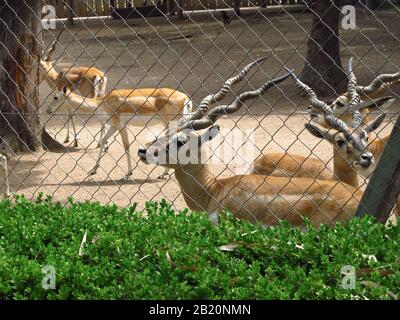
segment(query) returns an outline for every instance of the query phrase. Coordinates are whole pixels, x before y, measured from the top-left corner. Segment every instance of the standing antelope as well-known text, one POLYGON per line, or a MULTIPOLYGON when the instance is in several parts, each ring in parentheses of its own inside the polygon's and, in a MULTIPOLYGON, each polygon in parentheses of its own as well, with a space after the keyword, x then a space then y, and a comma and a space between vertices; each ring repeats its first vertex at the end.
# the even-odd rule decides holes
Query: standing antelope
MULTIPOLYGON (((375 167, 374 164, 367 170, 363 170, 362 166, 354 167, 351 163, 351 154, 342 153, 341 157, 337 154, 340 147, 334 141, 330 141, 334 144, 334 173, 326 167, 326 163, 318 159, 306 157, 294 154, 278 153, 273 153, 263 154, 253 162, 251 172, 255 174, 281 176, 290 176, 311 177, 321 179, 338 179, 355 186, 359 186, 357 173, 367 178, 375 167)), ((375 109, 380 107, 385 108, 389 106, 394 100, 389 97, 380 97, 385 91, 390 86, 399 81, 400 77, 400 73, 392 74, 383 74, 374 79, 370 85, 363 87, 356 84, 356 80, 353 73, 350 58, 349 65, 349 77, 351 77, 349 84, 355 86, 360 100, 354 108, 359 111, 365 116, 370 109, 375 109), (379 97, 377 100, 367 100, 372 97, 379 97)), ((311 103, 309 110, 311 120, 328 129, 331 127, 325 120, 325 113, 332 114, 342 120, 347 125, 352 125, 354 112, 352 113, 350 108, 351 98, 350 91, 340 96, 328 105, 318 99, 313 91, 296 77, 295 78, 296 84, 305 92, 310 99, 311 103)), ((368 144, 368 151, 374 155, 376 164, 380 157, 389 136, 387 136, 381 140, 375 140, 368 144)), ((320 138, 324 135, 310 127, 305 126, 310 132, 320 138)), ((363 119, 367 123, 367 116, 363 119)), ((329 134, 324 136, 328 138, 329 134)))
MULTIPOLYGON (((132 168, 129 150, 130 145, 126 125, 122 123, 121 116, 139 117, 143 119, 157 120, 162 122, 166 128, 171 121, 179 118, 183 119, 196 117, 211 101, 218 101, 226 95, 231 86, 243 80, 252 67, 264 61, 268 57, 264 57, 249 64, 242 69, 239 74, 227 80, 217 95, 209 95, 196 111, 191 114, 192 110, 192 103, 189 97, 185 94, 175 90, 167 88, 151 88, 131 89, 113 90, 103 97, 95 98, 86 98, 72 92, 65 86, 62 91, 55 94, 52 102, 48 105, 47 113, 53 113, 70 107, 74 112, 91 113, 96 113, 106 118, 106 122, 110 125, 108 132, 101 138, 99 155, 95 166, 89 173, 91 176, 97 172, 103 152, 104 146, 109 138, 118 130, 120 133, 127 157, 128 165, 128 170, 124 180, 127 180, 132 173, 132 168)), ((163 178, 167 175, 169 170, 165 168, 163 174, 158 178, 163 178)))
MULTIPOLYGON (((99 167, 105 146, 109 138, 117 131, 120 133, 127 158, 128 168, 123 181, 127 181, 132 173, 132 165, 129 150, 130 144, 126 124, 120 117, 127 116, 151 120, 155 119, 161 121, 165 126, 179 115, 184 115, 191 111, 191 103, 190 98, 185 94, 173 89, 165 88, 131 89, 113 90, 103 97, 95 98, 86 98, 72 92, 65 85, 61 92, 55 93, 52 100, 47 109, 47 113, 51 114, 57 112, 70 108, 75 113, 83 113, 98 114, 104 118, 104 122, 109 125, 109 130, 101 137, 99 154, 94 168, 89 172, 90 176, 96 174, 99 167)), ((166 169, 160 179, 169 173, 166 169)))
MULTIPOLYGON (((239 218, 260 222, 266 225, 273 225, 283 219, 296 226, 303 225, 303 217, 308 217, 313 225, 317 226, 323 223, 329 223, 346 220, 354 215, 363 193, 354 187, 338 181, 316 180, 309 178, 295 178, 264 176, 252 174, 236 176, 220 179, 215 178, 211 173, 207 165, 198 161, 187 162, 188 154, 193 154, 194 159, 201 159, 201 146, 217 134, 219 127, 215 126, 210 128, 221 115, 233 113, 239 109, 245 101, 261 95, 268 89, 286 79, 290 74, 281 77, 268 82, 258 90, 242 93, 229 105, 222 105, 204 113, 202 117, 198 115, 181 121, 177 131, 159 138, 138 150, 138 154, 143 163, 161 165, 175 170, 175 176, 179 184, 187 205, 191 210, 200 211, 205 211, 214 222, 218 222, 218 214, 227 209, 239 218), (198 135, 196 131, 209 128, 205 133, 198 135)), ((363 161, 361 154, 358 161, 363 161)))
MULTIPOLYGON (((55 69, 55 62, 52 58, 52 54, 54 51, 61 35, 64 29, 62 29, 57 35, 50 48, 46 56, 40 60, 40 64, 43 70, 42 75, 51 89, 60 91, 66 86, 71 91, 75 90, 85 97, 95 98, 106 95, 105 94, 107 79, 103 71, 93 67, 77 67, 63 68, 61 72, 57 72, 55 69)), ((78 144, 77 135, 73 113, 69 109, 65 110, 69 113, 67 121, 67 135, 63 143, 68 143, 70 138, 69 125, 71 123, 74 135, 73 146, 77 148, 78 144)), ((100 138, 104 135, 105 127, 102 122, 100 138)), ((98 147, 101 145, 98 142, 98 147)))

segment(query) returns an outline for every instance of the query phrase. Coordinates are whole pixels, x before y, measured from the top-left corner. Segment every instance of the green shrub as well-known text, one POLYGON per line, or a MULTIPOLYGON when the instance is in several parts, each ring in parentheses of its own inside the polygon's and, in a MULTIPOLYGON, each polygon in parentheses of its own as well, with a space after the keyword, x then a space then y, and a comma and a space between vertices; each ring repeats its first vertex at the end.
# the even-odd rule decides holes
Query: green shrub
POLYGON ((290 227, 285 223, 269 229, 232 218, 229 214, 220 219, 220 226, 214 226, 204 213, 191 213, 187 209, 177 214, 164 200, 159 203, 147 203, 145 213, 136 211, 135 207, 119 208, 114 205, 103 206, 97 203, 76 203, 69 199, 67 206, 52 202, 51 197, 31 202, 22 197, 17 197, 15 201, 6 200, 0 203, 0 299, 333 299, 393 299, 400 289, 400 226, 385 227, 369 218, 355 219, 344 225, 339 225, 334 228, 323 226, 318 230, 311 227, 305 232, 290 227), (359 273, 355 289, 342 289, 341 267, 351 264, 359 273), (42 268, 46 265, 53 265, 56 271, 56 290, 46 290, 42 288, 42 268), (86 230, 87 239, 81 256, 77 255, 86 230), (234 243, 232 251, 221 250, 220 246, 234 243))

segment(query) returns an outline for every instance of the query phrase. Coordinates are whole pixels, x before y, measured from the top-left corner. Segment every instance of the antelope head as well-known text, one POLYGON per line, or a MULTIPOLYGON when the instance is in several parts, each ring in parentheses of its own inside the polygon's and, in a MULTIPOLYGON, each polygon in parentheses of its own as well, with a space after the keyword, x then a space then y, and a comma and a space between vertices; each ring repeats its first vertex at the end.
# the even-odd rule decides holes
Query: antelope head
MULTIPOLYGON (((354 105, 350 106, 352 101, 348 86, 348 91, 338 97, 333 101, 327 103, 333 115, 343 121, 350 126, 354 118, 350 112, 351 108, 355 108, 361 113, 363 117, 366 116, 369 110, 378 109, 385 109, 391 105, 394 100, 389 96, 383 96, 392 85, 400 81, 400 72, 393 74, 382 74, 378 76, 367 86, 360 86, 356 84, 356 79, 352 69, 352 58, 349 59, 349 85, 353 81, 355 89, 359 95, 361 101, 357 101, 357 106, 354 105)), ((314 99, 317 97, 311 97, 310 100, 311 104, 308 108, 308 112, 310 115, 312 121, 328 129, 329 125, 325 122, 325 118, 319 107, 318 102, 314 99)))
POLYGON ((67 100, 68 97, 71 93, 70 89, 65 85, 64 85, 61 91, 56 90, 54 91, 52 99, 48 105, 46 112, 49 114, 53 114, 57 112, 64 112, 69 111, 67 100))
POLYGON ((337 153, 344 159, 361 175, 367 179, 375 168, 375 159, 372 153, 367 149, 369 141, 368 137, 370 133, 379 127, 385 118, 385 114, 381 114, 380 116, 366 124, 362 124, 356 129, 348 127, 346 124, 339 119, 333 118, 329 120, 335 130, 332 132, 329 130, 320 128, 312 124, 305 124, 305 128, 313 135, 318 138, 327 140, 335 148, 337 153))
POLYGON ((198 131, 186 129, 187 130, 178 131, 173 134, 162 136, 150 143, 146 144, 144 148, 140 148, 138 151, 139 158, 146 164, 154 164, 169 168, 176 169, 184 165, 194 164, 194 165, 202 163, 202 157, 201 150, 204 143, 211 140, 216 137, 220 130, 219 126, 212 126, 203 133, 201 135, 198 131))
POLYGON ((147 144, 138 150, 139 157, 142 162, 155 164, 174 169, 181 168, 182 165, 190 164, 193 159, 198 165, 202 159, 201 152, 201 146, 206 142, 213 139, 219 133, 219 126, 214 126, 217 119, 224 115, 233 113, 240 109, 244 102, 262 95, 266 91, 289 77, 290 73, 280 77, 270 80, 257 90, 244 92, 238 95, 234 101, 228 105, 221 105, 209 110, 211 104, 220 100, 227 95, 228 91, 232 85, 237 83, 242 80, 251 67, 265 58, 263 58, 248 65, 236 76, 227 80, 222 88, 215 94, 205 97, 200 104, 198 109, 190 115, 182 117, 178 122, 178 127, 176 132, 166 134, 147 144), (204 129, 208 129, 201 135, 197 132, 204 129))
POLYGON ((310 133, 319 138, 324 139, 333 145, 338 154, 344 159, 360 174, 365 177, 368 177, 375 167, 375 160, 373 154, 367 150, 369 134, 380 126, 386 115, 384 113, 380 115, 375 119, 365 124, 359 109, 360 109, 361 99, 357 89, 357 84, 352 69, 350 60, 349 67, 349 83, 348 87, 349 101, 347 111, 351 118, 351 125, 347 125, 344 121, 336 117, 331 107, 326 103, 318 99, 314 91, 300 80, 296 75, 292 74, 292 77, 299 88, 304 91, 311 101, 311 103, 323 118, 325 126, 335 131, 332 133, 328 130, 322 129, 312 124, 306 124, 305 127, 310 133))

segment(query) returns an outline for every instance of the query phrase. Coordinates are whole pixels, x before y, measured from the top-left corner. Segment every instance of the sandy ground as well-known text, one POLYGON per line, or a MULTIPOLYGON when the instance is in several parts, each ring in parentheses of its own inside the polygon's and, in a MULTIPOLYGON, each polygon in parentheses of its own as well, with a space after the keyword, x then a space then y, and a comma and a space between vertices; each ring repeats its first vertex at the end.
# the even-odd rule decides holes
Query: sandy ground
MULTIPOLYGON (((234 88, 235 93, 257 87, 270 78, 283 73, 283 63, 301 73, 306 47, 306 33, 310 27, 311 15, 307 13, 293 13, 284 15, 246 15, 243 20, 235 20, 226 28, 214 18, 208 17, 168 21, 157 18, 147 22, 136 20, 123 24, 112 20, 78 23, 64 34, 54 56, 60 58, 64 49, 63 59, 59 61, 59 66, 81 65, 86 66, 94 65, 106 71, 109 79, 108 88, 159 87, 172 87, 187 93, 198 103, 205 95, 218 89, 223 80, 254 58, 268 55, 269 59, 263 65, 248 76, 248 80, 234 88), (172 40, 183 34, 187 39, 172 40)), ((10 161, 10 175, 11 189, 30 198, 36 197, 39 191, 53 195, 56 200, 65 201, 67 196, 73 196, 77 200, 97 200, 104 204, 113 203, 124 206, 136 201, 142 209, 146 200, 168 199, 178 209, 184 208, 185 204, 178 185, 173 175, 164 181, 156 179, 162 168, 140 163, 136 154, 139 146, 153 139, 157 126, 137 127, 128 124, 131 142, 131 153, 135 169, 131 180, 127 182, 122 181, 126 167, 126 160, 119 135, 114 136, 107 154, 103 159, 97 175, 88 177, 87 173, 94 165, 98 151, 93 143, 94 135, 98 139, 100 127, 98 120, 80 114, 78 122, 80 151, 66 153, 39 152, 18 156, 10 161)), ((220 119, 219 123, 223 129, 221 136, 229 143, 236 141, 229 130, 236 127, 253 136, 247 140, 245 146, 254 143, 255 147, 244 153, 247 158, 227 163, 212 164, 212 172, 217 176, 227 176, 246 172, 252 160, 262 152, 274 151, 316 156, 326 161, 331 168, 332 149, 327 142, 316 139, 304 130, 306 101, 298 95, 290 80, 277 88, 273 88, 262 98, 247 104, 238 114, 220 119)), ((391 15, 381 15, 379 19, 359 12, 357 23, 360 30, 341 30, 342 59, 345 64, 350 56, 356 57, 355 71, 361 85, 369 82, 375 73, 398 71, 400 59, 400 38, 399 19, 391 15)), ((43 114, 42 118, 49 130, 59 141, 63 141, 66 133, 64 116, 58 115, 51 117, 43 114)), ((380 133, 381 137, 390 132, 399 101, 391 107, 389 121, 385 123, 380 133)), ((46 84, 41 84, 41 98, 44 112, 51 93, 46 84)), ((393 95, 399 97, 400 85, 393 88, 393 95)), ((46 33, 43 38, 47 45, 50 41, 50 34, 46 33)), ((225 101, 232 101, 232 94, 225 101)))

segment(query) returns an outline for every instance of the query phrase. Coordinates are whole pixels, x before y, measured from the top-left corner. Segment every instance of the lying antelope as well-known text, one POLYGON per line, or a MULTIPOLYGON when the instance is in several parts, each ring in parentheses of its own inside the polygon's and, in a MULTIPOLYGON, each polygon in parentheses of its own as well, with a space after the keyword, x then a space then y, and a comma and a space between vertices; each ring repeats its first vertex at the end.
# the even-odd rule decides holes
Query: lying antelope
MULTIPOLYGON (((214 222, 218 222, 218 216, 225 208, 239 218, 260 222, 268 226, 276 224, 279 220, 285 220, 295 226, 303 225, 303 218, 308 217, 313 225, 317 226, 323 223, 330 223, 347 220, 354 215, 363 193, 352 186, 339 181, 317 180, 309 178, 295 178, 264 176, 252 174, 235 176, 221 179, 216 178, 211 174, 207 165, 198 161, 187 162, 188 154, 193 154, 194 159, 201 159, 201 147, 209 140, 213 139, 218 132, 219 127, 212 126, 221 115, 233 113, 239 109, 245 101, 259 96, 273 86, 288 78, 290 73, 282 77, 269 81, 257 90, 243 93, 238 96, 232 104, 219 106, 207 112, 205 109, 194 117, 190 117, 181 121, 177 131, 159 138, 138 150, 138 154, 143 163, 161 165, 175 170, 175 176, 179 184, 187 205, 191 210, 200 211, 205 211, 214 222), (200 135, 195 132, 207 128, 206 132, 200 135)), ((360 155, 359 161, 364 161, 360 155)))
MULTIPOLYGON (((57 35, 50 48, 46 56, 39 61, 42 69, 42 75, 51 89, 60 91, 66 86, 71 91, 77 91, 82 95, 89 98, 95 98, 106 95, 105 94, 107 79, 103 71, 93 67, 77 67, 63 68, 61 72, 57 72, 55 69, 55 62, 51 56, 54 51, 61 35, 64 29, 62 29, 57 35)), ((66 111, 69 113, 67 121, 67 135, 64 141, 64 143, 70 142, 70 136, 69 125, 72 125, 74 137, 73 142, 74 147, 78 146, 77 134, 73 114, 67 107, 66 111)), ((104 123, 102 123, 100 137, 104 135, 105 128, 104 123)), ((98 142, 98 147, 101 145, 98 142)))
MULTIPOLYGON (((337 179, 354 186, 359 186, 358 178, 358 174, 367 178, 374 169, 382 153, 389 136, 387 136, 381 140, 375 140, 368 144, 368 151, 372 153, 375 159, 374 163, 369 166, 367 171, 363 166, 354 166, 353 157, 354 149, 344 149, 347 145, 343 139, 334 142, 331 137, 327 132, 308 125, 305 127, 315 136, 329 140, 334 147, 334 167, 333 172, 326 167, 326 163, 319 159, 311 158, 295 154, 277 153, 273 153, 263 154, 254 161, 251 167, 251 172, 255 174, 281 176, 290 176, 309 177, 321 179, 337 179), (340 155, 340 149, 343 150, 340 155)), ((352 107, 364 116, 364 122, 370 123, 369 127, 374 126, 374 122, 369 122, 367 116, 368 110, 387 107, 394 101, 390 97, 379 97, 380 95, 386 93, 382 88, 388 88, 400 79, 400 73, 392 74, 382 74, 372 81, 370 85, 364 87, 358 86, 352 68, 350 58, 349 65, 349 75, 352 79, 348 84, 355 86, 356 91, 359 95, 357 105, 352 107), (369 97, 378 97, 376 100, 370 100, 369 97)), ((332 114, 341 120, 348 126, 352 125, 354 112, 350 112, 351 95, 349 90, 329 104, 329 105, 318 99, 313 91, 296 77, 294 77, 296 84, 310 99, 311 105, 309 109, 311 120, 328 129, 332 127, 325 120, 325 113, 332 114)), ((375 120, 383 121, 382 117, 375 120)), ((363 144, 358 146, 364 148, 363 144)), ((365 141, 368 142, 368 136, 365 141)))
MULTIPOLYGON (((400 72, 392 74, 382 74, 378 76, 367 86, 358 86, 353 71, 350 74, 354 80, 357 92, 359 93, 361 101, 356 109, 361 112, 364 122, 368 122, 369 116, 369 111, 380 108, 384 109, 390 106, 394 100, 389 96, 383 96, 390 87, 396 83, 400 83, 400 72)), ((331 103, 329 104, 330 112, 334 114, 348 125, 350 125, 352 120, 351 103, 349 92, 340 96, 331 103)), ((322 126, 329 129, 329 124, 326 123, 323 113, 318 106, 323 102, 309 96, 311 104, 309 108, 309 113, 312 121, 317 123, 322 126)), ((387 135, 381 139, 375 139, 368 144, 368 149, 374 156, 377 164, 382 154, 385 146, 388 140, 390 135, 387 135)), ((352 60, 350 58, 349 63, 350 69, 352 60)), ((300 87, 303 85, 299 82, 300 87)), ((362 175, 366 178, 369 176, 362 175)))

